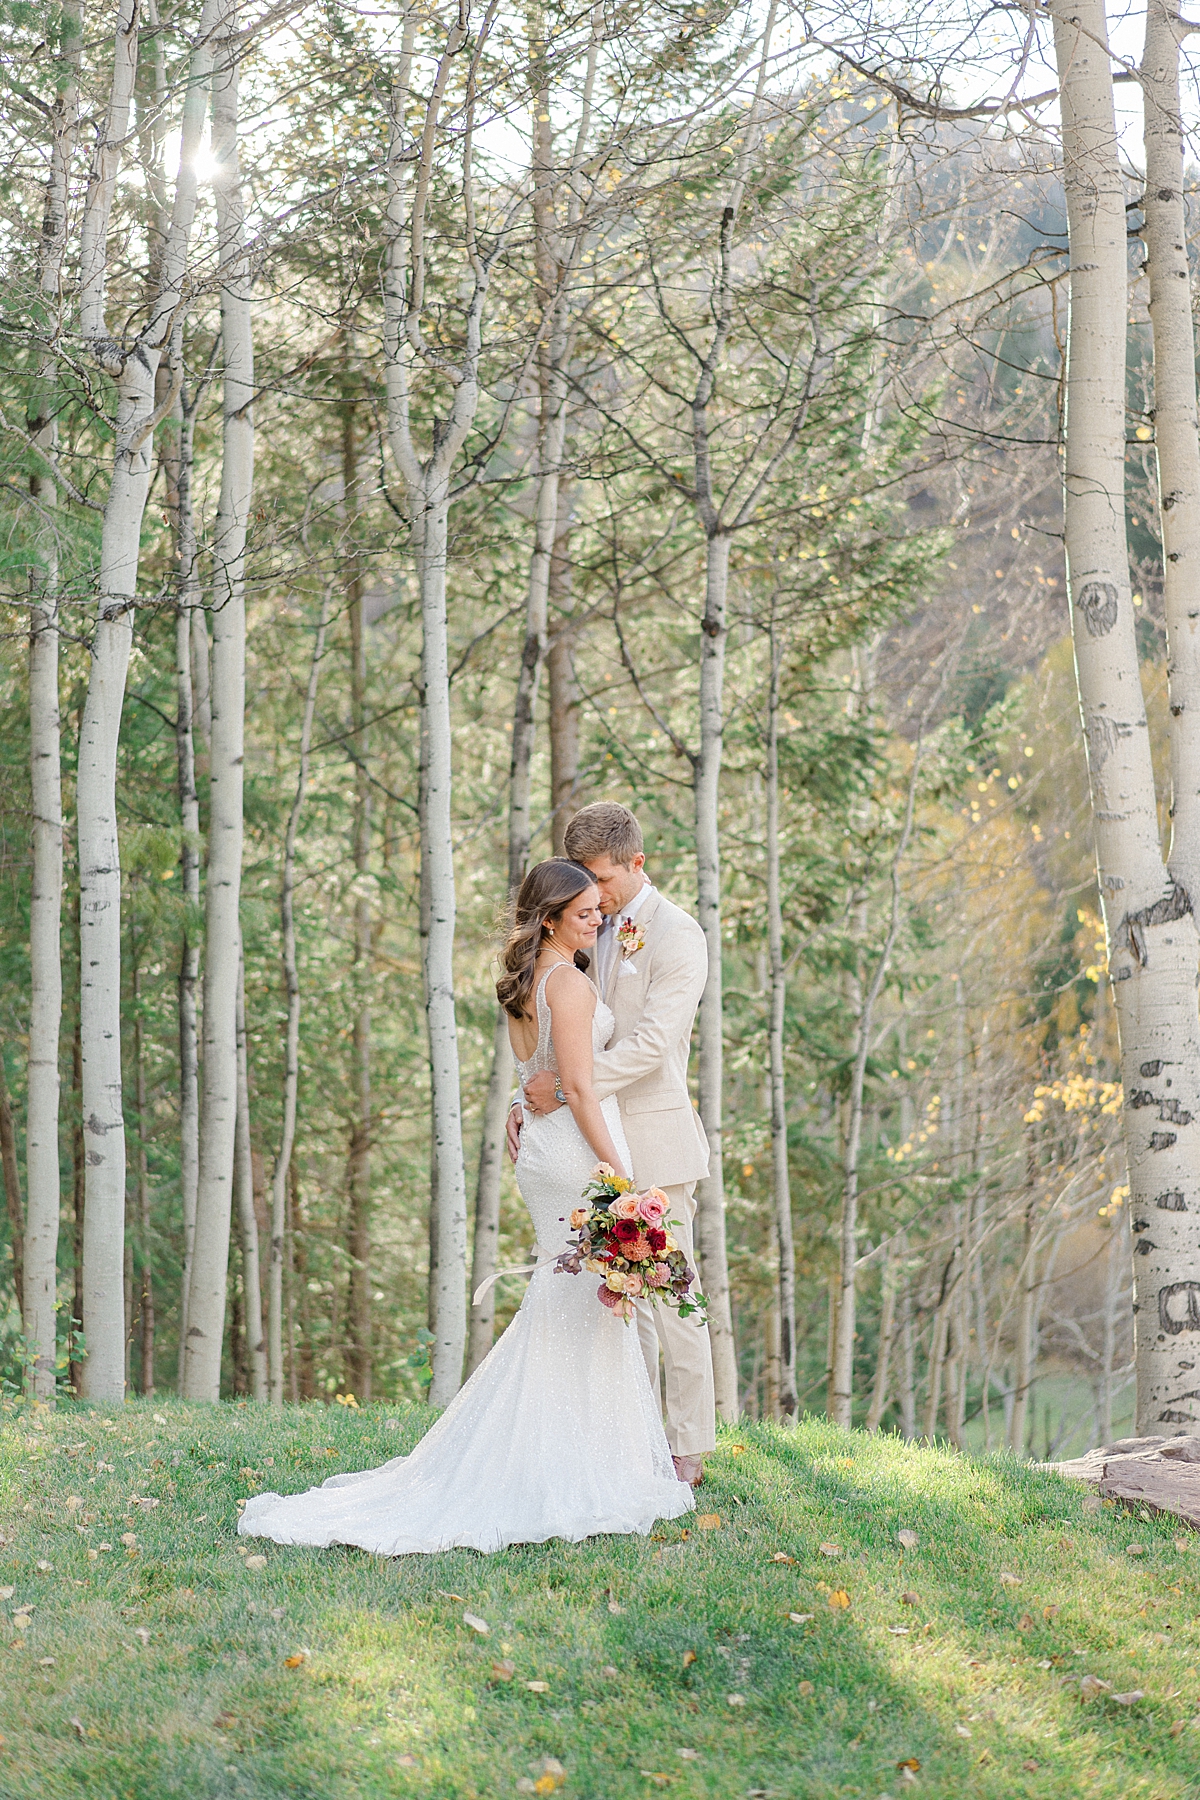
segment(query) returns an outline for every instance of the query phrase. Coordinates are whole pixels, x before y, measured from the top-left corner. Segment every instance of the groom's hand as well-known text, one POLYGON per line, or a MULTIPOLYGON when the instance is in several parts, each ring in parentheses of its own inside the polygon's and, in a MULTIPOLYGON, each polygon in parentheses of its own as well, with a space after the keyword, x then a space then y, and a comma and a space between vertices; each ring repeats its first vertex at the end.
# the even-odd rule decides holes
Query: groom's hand
POLYGON ((543 1070, 531 1078, 525 1085, 523 1091, 530 1111, 536 1114, 548 1114, 558 1110, 561 1104, 555 1097, 557 1078, 553 1071, 543 1070))

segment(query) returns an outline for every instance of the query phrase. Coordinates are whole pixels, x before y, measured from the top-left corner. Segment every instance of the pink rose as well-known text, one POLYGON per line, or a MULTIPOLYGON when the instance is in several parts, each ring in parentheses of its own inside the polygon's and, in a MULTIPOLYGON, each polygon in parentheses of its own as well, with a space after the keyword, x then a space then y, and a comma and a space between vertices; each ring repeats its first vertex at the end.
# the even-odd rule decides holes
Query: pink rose
POLYGON ((611 1214, 618 1219, 633 1219, 639 1216, 639 1201, 637 1196, 632 1194, 624 1194, 615 1201, 610 1209, 611 1214))
POLYGON ((657 1188, 651 1188, 639 1197, 637 1204, 637 1215, 648 1224, 657 1224, 666 1214, 668 1207, 666 1196, 657 1188))
POLYGON ((643 1290, 643 1280, 641 1275, 634 1273, 626 1277, 625 1293, 630 1298, 639 1297, 643 1290))
POLYGON ((587 1220, 588 1216, 587 1208, 579 1207, 574 1209, 570 1216, 570 1225, 573 1230, 577 1230, 583 1227, 587 1220))

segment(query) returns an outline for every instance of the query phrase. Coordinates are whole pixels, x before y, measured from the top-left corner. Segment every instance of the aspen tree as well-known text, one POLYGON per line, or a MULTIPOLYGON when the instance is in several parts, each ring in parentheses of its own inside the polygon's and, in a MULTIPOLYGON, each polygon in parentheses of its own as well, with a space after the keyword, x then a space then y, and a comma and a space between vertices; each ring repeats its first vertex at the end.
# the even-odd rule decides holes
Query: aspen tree
POLYGON ((1189 1368, 1200 1327, 1200 1173, 1195 1142, 1200 1126, 1200 1031, 1195 990, 1200 949, 1190 886, 1195 863, 1195 622, 1187 617, 1195 579, 1195 442, 1195 385, 1190 322, 1166 296, 1173 284, 1188 309, 1182 213, 1177 93, 1171 91, 1170 20, 1148 19, 1147 156, 1159 172, 1146 199, 1156 359, 1156 403, 1164 409, 1160 463, 1170 639, 1174 799, 1179 815, 1177 863, 1164 860, 1139 663, 1125 529, 1127 246, 1126 196, 1120 173, 1105 12, 1102 0, 1057 0, 1052 9, 1060 87, 1070 260, 1065 461, 1066 549, 1076 672, 1091 791, 1098 871, 1120 1035, 1131 1209, 1139 1254, 1135 1258, 1137 1431, 1194 1427, 1200 1416, 1189 1368))
POLYGON ((59 16, 56 55, 57 90, 50 108, 51 142, 39 261, 39 289, 44 309, 41 327, 52 347, 42 360, 28 435, 47 455, 47 466, 35 467, 29 483, 48 527, 40 533, 30 620, 29 673, 32 845, 30 908, 30 1013, 26 1126, 27 1202, 25 1222, 23 1325, 31 1362, 30 1379, 34 1400, 52 1403, 55 1391, 57 1316, 57 1257, 60 1217, 59 1119, 59 1043, 62 1011, 61 922, 63 863, 59 688, 59 581, 57 540, 52 516, 58 504, 58 483, 52 471, 58 445, 55 342, 62 328, 60 295, 69 224, 70 173, 78 125, 82 19, 78 0, 68 0, 59 16))
POLYGON ((281 1142, 273 1173, 268 1282, 268 1393, 272 1405, 282 1407, 284 1378, 283 1343, 284 1288, 283 1278, 287 1229, 287 1195, 296 1128, 299 1073, 301 994, 297 958, 294 906, 296 847, 300 819, 308 782, 310 748, 332 593, 328 583, 323 591, 307 681, 301 727, 297 779, 284 838, 280 894, 281 940, 287 1012, 281 1142))
POLYGON ((150 445, 160 414, 154 400, 157 368, 182 300, 196 200, 196 160, 203 124, 216 0, 206 0, 190 61, 173 208, 156 297, 139 336, 125 345, 107 333, 106 300, 109 224, 122 149, 126 141, 137 58, 138 0, 120 0, 114 39, 113 71, 107 110, 97 141, 82 220, 79 262, 81 336, 118 391, 112 469, 102 531, 96 617, 92 629, 89 681, 80 734, 77 785, 80 915, 82 1096, 85 1149, 83 1323, 89 1352, 82 1371, 83 1395, 92 1400, 120 1400, 124 1394, 124 1229, 126 1168, 120 1056, 121 883, 116 813, 117 750, 136 599, 141 526, 153 468, 150 445))
POLYGON ((785 1048, 785 1027, 788 975, 783 946, 779 788, 779 733, 780 681, 784 647, 779 627, 772 617, 769 635, 770 672, 769 676, 766 784, 766 828, 768 947, 770 982, 769 1041, 773 1188, 778 1275, 778 1407, 786 1418, 797 1413, 795 1256, 789 1164, 785 1048))
POLYGON ((462 344, 455 360, 428 343, 423 327, 429 271, 426 241, 430 194, 436 175, 440 125, 449 79, 469 35, 465 5, 443 26, 440 50, 416 140, 407 123, 418 20, 411 11, 405 14, 400 69, 390 100, 384 301, 388 441, 405 490, 419 593, 422 641, 419 683, 422 763, 420 788, 423 970, 430 1059, 432 1150, 430 1317, 433 1333, 431 1403, 444 1406, 460 1386, 465 1348, 467 1219, 453 961, 456 906, 454 869, 446 570, 452 472, 478 410, 482 321, 491 268, 480 247, 476 217, 473 148, 478 63, 496 10, 493 0, 476 39, 466 77, 461 134, 464 316, 462 344), (422 368, 444 377, 453 392, 446 418, 438 418, 427 454, 418 449, 412 410, 414 378, 422 368))
POLYGON ((213 183, 218 232, 223 378, 222 476, 213 546, 213 622, 209 832, 205 895, 205 968, 203 992, 203 1058, 196 1227, 188 1301, 183 1392, 187 1398, 212 1401, 219 1399, 238 1104, 236 1008, 241 937, 239 913, 243 830, 243 767, 245 691, 245 554, 253 481, 253 333, 238 136, 239 43, 235 5, 222 0, 212 92, 213 183))
POLYGON ((259 1238, 255 1211, 248 1058, 245 1009, 244 955, 239 956, 237 999, 237 1114, 234 1165, 234 1179, 242 1268, 247 1358, 252 1398, 259 1402, 268 1400, 268 1358, 263 1323, 259 1238))

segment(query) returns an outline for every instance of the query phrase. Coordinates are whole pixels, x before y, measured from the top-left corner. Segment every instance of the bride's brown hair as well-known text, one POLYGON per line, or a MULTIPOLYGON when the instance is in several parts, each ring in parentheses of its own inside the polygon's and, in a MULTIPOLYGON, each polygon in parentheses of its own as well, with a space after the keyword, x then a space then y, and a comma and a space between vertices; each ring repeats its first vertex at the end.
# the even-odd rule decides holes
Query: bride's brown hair
MULTIPOLYGON (((516 897, 511 927, 500 957, 505 971, 496 982, 497 999, 509 1016, 519 1019, 531 1016, 530 1003, 534 989, 536 961, 542 947, 547 923, 556 923, 569 902, 596 882, 590 871, 569 859, 556 857, 537 863, 526 875, 516 897)), ((588 959, 584 956, 582 965, 586 968, 588 959)))

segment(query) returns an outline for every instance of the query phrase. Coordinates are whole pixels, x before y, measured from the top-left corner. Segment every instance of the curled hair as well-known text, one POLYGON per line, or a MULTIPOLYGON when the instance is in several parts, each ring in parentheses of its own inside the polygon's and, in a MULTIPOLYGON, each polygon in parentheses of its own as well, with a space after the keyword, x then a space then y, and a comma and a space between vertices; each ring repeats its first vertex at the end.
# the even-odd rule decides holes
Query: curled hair
POLYGON ((556 922, 569 902, 596 882, 593 874, 576 862, 556 856, 536 864, 526 875, 517 894, 510 931, 501 954, 504 971, 496 983, 497 998, 507 1014, 517 1019, 529 1017, 535 981, 535 965, 544 941, 544 929, 547 921, 556 922))

